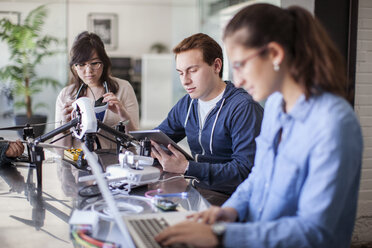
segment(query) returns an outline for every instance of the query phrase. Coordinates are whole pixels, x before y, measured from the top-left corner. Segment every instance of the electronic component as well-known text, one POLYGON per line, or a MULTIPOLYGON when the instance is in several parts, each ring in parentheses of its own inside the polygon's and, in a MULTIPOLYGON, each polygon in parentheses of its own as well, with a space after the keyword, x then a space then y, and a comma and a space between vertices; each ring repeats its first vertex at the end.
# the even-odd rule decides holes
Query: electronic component
POLYGON ((150 166, 146 166, 140 169, 133 169, 129 167, 121 167, 117 165, 111 165, 106 168, 106 172, 107 172, 106 178, 111 181, 116 180, 126 180, 126 182, 132 185, 143 185, 156 182, 159 180, 160 175, 160 171, 158 168, 150 166))
POLYGON ((150 157, 151 155, 151 142, 146 136, 144 140, 141 140, 140 145, 141 143, 140 155, 143 156, 150 157))
POLYGON ((99 214, 95 211, 89 211, 79 210, 75 209, 73 212, 69 221, 70 229, 70 235, 75 247, 96 247, 115 248, 119 248, 121 245, 108 241, 102 240, 95 238, 97 236, 98 230, 99 214))
POLYGON ((79 193, 80 196, 85 197, 91 197, 100 195, 101 193, 97 185, 93 184, 92 185, 88 185, 80 189, 78 193, 79 193))
POLYGON ((134 167, 140 167, 134 169, 142 169, 143 165, 145 167, 153 165, 154 159, 151 157, 136 155, 129 151, 124 152, 126 153, 120 153, 119 156, 119 162, 121 167, 125 167, 128 166, 133 168, 134 167))
POLYGON ((64 153, 65 157, 66 157, 74 161, 77 161, 79 156, 82 151, 82 149, 66 149, 68 150, 64 150, 64 153))
POLYGON ((82 231, 88 233, 89 233, 94 236, 97 234, 99 217, 98 213, 94 211, 87 211, 75 209, 72 214, 69 221, 70 229, 70 233, 82 231))
POLYGON ((164 211, 173 211, 177 209, 178 204, 173 202, 173 201, 167 199, 161 198, 154 198, 154 202, 155 206, 159 208, 164 211))
POLYGON ((188 194, 187 192, 173 193, 163 194, 159 194, 163 191, 160 189, 155 189, 157 190, 152 190, 145 192, 145 197, 152 199, 152 203, 157 207, 164 211, 173 211, 177 209, 178 203, 176 203, 171 200, 166 199, 166 198, 175 197, 179 198, 184 199, 188 198, 188 194), (151 194, 155 193, 155 195, 151 194))

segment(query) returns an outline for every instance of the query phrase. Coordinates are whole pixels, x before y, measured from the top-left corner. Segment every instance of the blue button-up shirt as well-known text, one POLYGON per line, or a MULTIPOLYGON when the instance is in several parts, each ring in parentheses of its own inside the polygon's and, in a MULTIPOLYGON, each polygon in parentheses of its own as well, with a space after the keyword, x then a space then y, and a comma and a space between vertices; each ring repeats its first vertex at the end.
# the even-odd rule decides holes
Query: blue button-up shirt
POLYGON ((281 94, 275 93, 267 100, 260 136, 256 138, 257 148, 254 168, 248 179, 243 182, 229 200, 223 206, 237 209, 240 223, 231 223, 227 225, 224 241, 224 245, 228 247, 333 247, 337 248, 349 246, 355 219, 363 148, 360 125, 352 108, 346 101, 339 97, 328 93, 312 97, 306 101, 303 95, 297 101, 290 113, 283 112, 283 98, 281 94))

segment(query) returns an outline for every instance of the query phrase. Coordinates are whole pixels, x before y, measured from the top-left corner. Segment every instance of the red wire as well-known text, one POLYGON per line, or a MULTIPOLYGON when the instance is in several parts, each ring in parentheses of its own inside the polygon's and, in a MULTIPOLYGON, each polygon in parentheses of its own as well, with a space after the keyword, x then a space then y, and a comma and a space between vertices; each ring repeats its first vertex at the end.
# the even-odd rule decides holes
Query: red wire
POLYGON ((105 242, 102 242, 91 237, 85 233, 81 231, 79 231, 78 234, 80 237, 81 238, 87 242, 88 242, 94 245, 99 247, 103 247, 104 243, 105 242))

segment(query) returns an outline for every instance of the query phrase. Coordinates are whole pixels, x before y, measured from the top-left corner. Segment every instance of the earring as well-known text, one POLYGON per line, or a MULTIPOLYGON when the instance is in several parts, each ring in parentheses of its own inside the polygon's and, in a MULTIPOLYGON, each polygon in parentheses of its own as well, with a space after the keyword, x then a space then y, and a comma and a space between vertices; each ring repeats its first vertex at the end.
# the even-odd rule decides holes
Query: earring
POLYGON ((275 62, 273 63, 273 67, 274 71, 277 71, 275 72, 279 71, 280 68, 279 63, 275 62))

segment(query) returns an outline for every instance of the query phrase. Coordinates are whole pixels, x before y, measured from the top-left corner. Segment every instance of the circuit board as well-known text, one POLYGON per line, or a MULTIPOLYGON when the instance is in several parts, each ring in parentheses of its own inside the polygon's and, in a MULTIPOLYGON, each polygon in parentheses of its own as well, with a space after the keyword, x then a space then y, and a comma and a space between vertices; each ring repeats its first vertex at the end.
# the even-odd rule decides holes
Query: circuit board
POLYGON ((66 149, 68 150, 64 150, 64 153, 65 157, 66 157, 74 161, 77 161, 79 156, 82 151, 82 149, 66 149))

